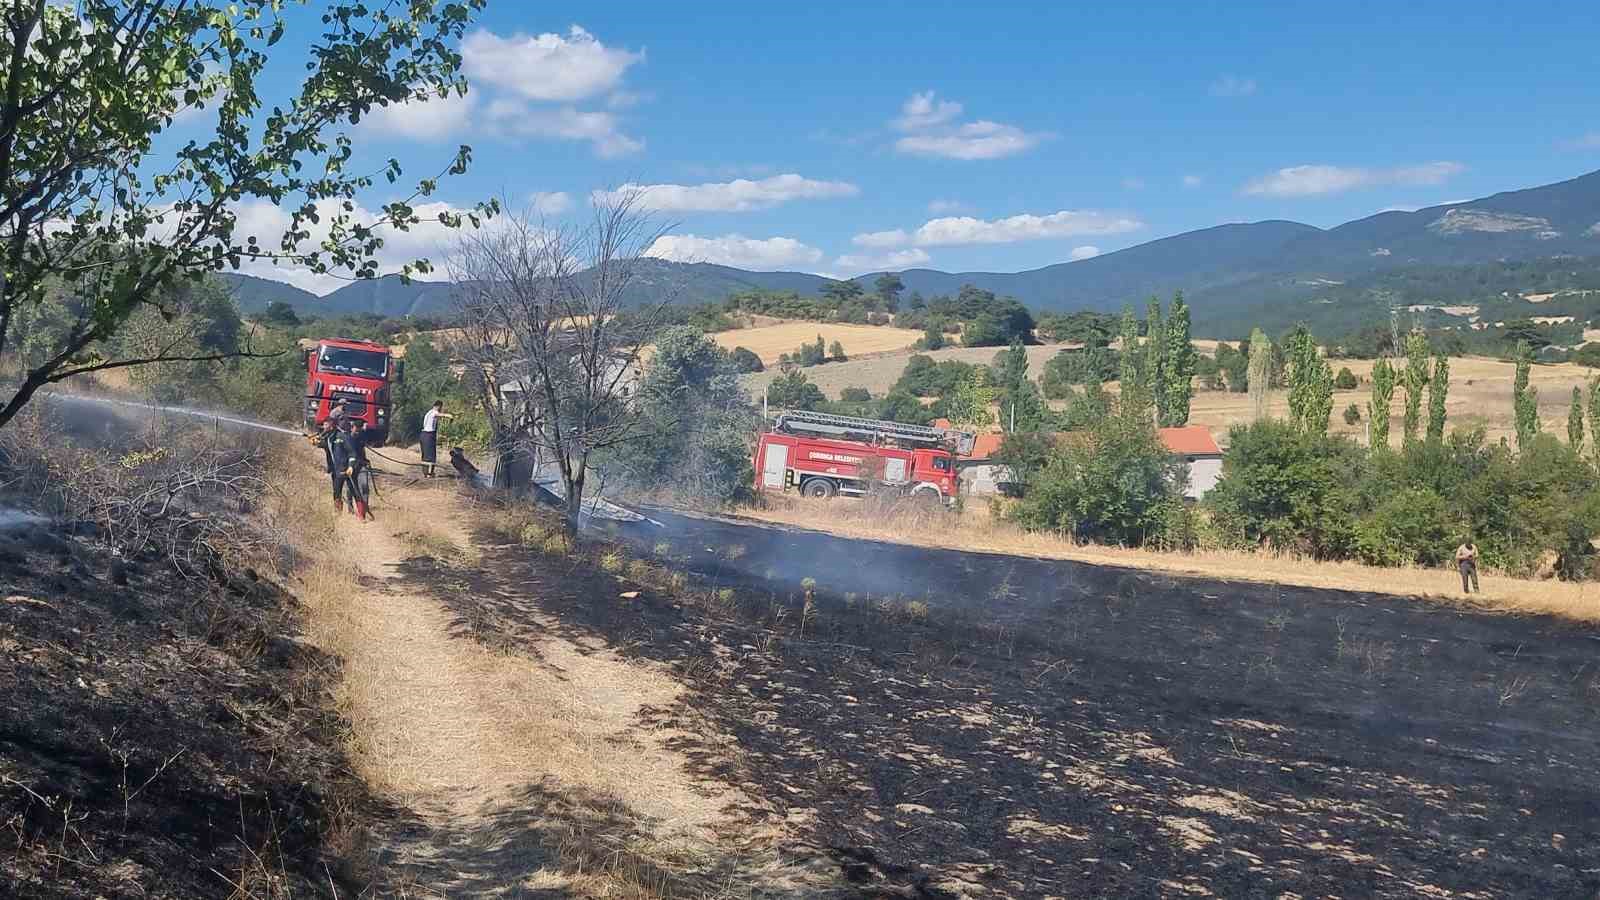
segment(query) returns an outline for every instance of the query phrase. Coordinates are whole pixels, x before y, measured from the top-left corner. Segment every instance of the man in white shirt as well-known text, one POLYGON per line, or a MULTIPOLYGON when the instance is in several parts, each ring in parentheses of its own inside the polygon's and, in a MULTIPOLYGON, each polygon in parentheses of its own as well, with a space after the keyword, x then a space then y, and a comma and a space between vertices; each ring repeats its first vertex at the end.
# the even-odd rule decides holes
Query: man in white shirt
POLYGON ((422 459, 425 467, 425 477, 435 477, 435 471, 437 444, 437 432, 439 419, 453 419, 453 415, 444 412, 442 400, 435 400, 431 407, 424 415, 420 438, 422 459))

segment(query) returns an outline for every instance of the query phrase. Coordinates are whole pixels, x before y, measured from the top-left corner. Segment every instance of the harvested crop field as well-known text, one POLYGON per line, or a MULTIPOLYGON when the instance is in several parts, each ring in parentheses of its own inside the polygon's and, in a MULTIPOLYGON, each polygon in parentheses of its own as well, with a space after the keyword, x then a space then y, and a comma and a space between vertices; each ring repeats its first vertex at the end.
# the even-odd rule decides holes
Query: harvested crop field
POLYGON ((811 847, 867 896, 1593 896, 1600 884, 1599 632, 1552 620, 1464 613, 1377 595, 1167 578, 1070 563, 888 545, 658 512, 667 527, 634 537, 640 551, 697 573, 697 580, 675 591, 568 560, 491 547, 473 572, 413 571, 489 641, 534 643, 551 630, 672 666, 689 688, 674 704, 650 711, 651 723, 691 734, 731 734, 733 743, 683 738, 698 774, 738 786, 757 801, 740 813, 754 824, 782 824, 794 837, 796 855, 811 847), (809 603, 799 579, 817 579, 809 603))
POLYGON ((775 364, 781 354, 792 354, 801 344, 814 343, 819 333, 829 348, 836 341, 840 342, 849 357, 906 350, 923 336, 921 331, 879 326, 808 322, 800 321, 719 332, 710 335, 718 344, 729 350, 742 346, 752 351, 767 365, 775 364))
MULTIPOLYGON (((876 397, 882 397, 900 376, 912 352, 908 350, 902 353, 803 368, 804 375, 831 399, 836 399, 844 387, 865 387, 876 397)), ((963 348, 957 347, 931 351, 918 351, 936 361, 955 360, 972 364, 988 365, 1003 348, 997 347, 963 348)), ((1037 378, 1045 363, 1061 350, 1061 345, 1040 345, 1027 347, 1030 375, 1037 378)), ((741 376, 742 383, 757 397, 778 373, 770 371, 741 376)), ((746 332, 733 331, 716 335, 720 343, 736 341, 736 336, 746 332)), ((911 342, 922 336, 921 332, 901 332, 913 336, 902 348, 909 347, 911 342)), ((844 345, 848 353, 855 355, 852 346, 847 340, 844 345)), ((788 346, 778 352, 790 352, 794 346, 788 346)))

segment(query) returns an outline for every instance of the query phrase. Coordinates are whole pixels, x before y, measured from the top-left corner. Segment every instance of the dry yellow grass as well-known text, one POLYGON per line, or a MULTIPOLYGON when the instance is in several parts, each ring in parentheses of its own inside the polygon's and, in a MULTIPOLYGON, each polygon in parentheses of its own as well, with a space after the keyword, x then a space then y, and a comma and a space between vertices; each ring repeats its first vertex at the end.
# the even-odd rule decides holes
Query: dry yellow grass
MULTIPOLYGON (((291 454, 278 519, 287 524, 303 561, 290 576, 307 611, 309 637, 316 645, 342 659, 337 704, 350 726, 348 749, 356 772, 379 792, 408 806, 442 834, 475 833, 471 843, 487 846, 522 840, 530 827, 566 834, 559 845, 536 845, 488 873, 477 865, 455 866, 451 857, 471 849, 442 845, 429 834, 394 835, 378 848, 385 867, 427 873, 415 896, 441 896, 558 889, 586 896, 655 896, 631 876, 653 877, 713 845, 714 830, 728 825, 725 810, 748 804, 744 796, 688 778, 682 756, 667 747, 677 734, 638 724, 642 708, 670 706, 683 688, 663 667, 626 661, 598 642, 575 643, 555 636, 539 643, 535 653, 498 650, 456 635, 451 612, 435 599, 396 584, 395 565, 420 549, 449 548, 472 562, 461 502, 438 482, 386 488, 375 504, 375 523, 335 516, 314 457, 302 451, 291 454), (635 840, 599 871, 574 875, 573 855, 593 869, 595 842, 609 836, 585 834, 585 818, 614 830, 619 817, 649 837, 635 840), (575 819, 551 823, 516 814, 530 788, 575 797, 610 797, 604 811, 572 801, 562 808, 575 819)), ((529 624, 553 626, 529 610, 529 624)))
POLYGON ((808 322, 785 322, 778 324, 721 332, 711 335, 717 343, 727 349, 742 346, 752 351, 767 365, 775 363, 781 354, 793 353, 801 344, 814 342, 819 333, 829 348, 836 340, 841 344, 849 357, 906 350, 924 335, 919 331, 879 326, 808 322))
POLYGON ((1419 568, 1381 568, 1352 563, 1319 562, 1289 555, 1235 551, 1164 552, 1082 544, 1050 534, 1031 533, 992 516, 986 504, 974 503, 960 513, 937 510, 900 509, 892 519, 883 518, 871 504, 844 500, 821 502, 776 496, 767 509, 745 513, 752 518, 865 539, 1064 560, 1233 581, 1259 582, 1416 597, 1450 606, 1495 612, 1552 615, 1581 622, 1600 623, 1600 585, 1518 579, 1491 572, 1481 573, 1482 595, 1462 595, 1454 570, 1419 568))
MULTIPOLYGON (((1491 441, 1515 435, 1511 396, 1515 364, 1479 356, 1450 359, 1450 388, 1447 399, 1448 428, 1485 428, 1491 441)), ((1597 371, 1569 363, 1533 366, 1530 371, 1530 385, 1538 389, 1539 410, 1543 429, 1564 438, 1572 387, 1585 388, 1597 371)), ((1366 439, 1366 406, 1370 398, 1370 376, 1373 360, 1330 360, 1335 372, 1346 366, 1363 381, 1354 391, 1335 391, 1331 431, 1349 434, 1364 443, 1366 439), (1342 412, 1353 402, 1362 410, 1363 422, 1346 426, 1342 412)), ((1248 395, 1223 391, 1197 390, 1191 408, 1191 422, 1208 426, 1222 440, 1230 426, 1250 421, 1252 413, 1248 395)), ((1404 408, 1404 390, 1397 387, 1391 408, 1391 443, 1398 446, 1404 408)), ((1288 417, 1287 391, 1278 390, 1269 397, 1272 416, 1288 417)), ((1426 396, 1422 413, 1426 418, 1426 396)))
MULTIPOLYGON (((908 349, 901 352, 865 358, 852 358, 844 363, 830 363, 803 369, 804 375, 831 399, 836 399, 844 387, 865 387, 876 397, 884 395, 900 376, 914 351, 908 349)), ((1002 347, 965 348, 960 347, 921 352, 936 361, 955 360, 972 364, 989 365, 1002 347)), ((1046 362, 1062 349, 1060 345, 1042 345, 1027 347, 1030 374, 1037 377, 1046 362)), ((767 386, 779 373, 774 369, 742 376, 740 381, 758 399, 767 386)), ((806 339, 815 340, 814 328, 808 335, 783 348, 778 352, 791 352, 797 344, 806 339)), ((739 343, 737 336, 745 332, 725 332, 730 340, 739 343)), ((854 356, 852 345, 846 340, 844 345, 848 355, 854 356)))

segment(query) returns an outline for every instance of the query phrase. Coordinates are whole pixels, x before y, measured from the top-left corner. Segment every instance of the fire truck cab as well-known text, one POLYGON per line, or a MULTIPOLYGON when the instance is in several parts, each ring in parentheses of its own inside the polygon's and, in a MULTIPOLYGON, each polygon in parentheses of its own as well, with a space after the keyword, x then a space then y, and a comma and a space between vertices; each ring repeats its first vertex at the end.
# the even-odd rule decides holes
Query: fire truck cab
POLYGON ((315 430, 328 417, 336 403, 344 400, 349 417, 363 419, 380 444, 387 439, 391 409, 391 387, 403 381, 403 362, 394 358, 387 346, 370 341, 340 338, 318 340, 303 350, 307 372, 304 399, 304 422, 308 429, 315 430))
POLYGON ((768 432, 759 436, 753 461, 758 491, 797 491, 807 497, 830 498, 839 494, 858 496, 883 489, 953 503, 958 493, 955 453, 969 453, 975 436, 971 433, 885 421, 802 411, 779 412, 768 432))

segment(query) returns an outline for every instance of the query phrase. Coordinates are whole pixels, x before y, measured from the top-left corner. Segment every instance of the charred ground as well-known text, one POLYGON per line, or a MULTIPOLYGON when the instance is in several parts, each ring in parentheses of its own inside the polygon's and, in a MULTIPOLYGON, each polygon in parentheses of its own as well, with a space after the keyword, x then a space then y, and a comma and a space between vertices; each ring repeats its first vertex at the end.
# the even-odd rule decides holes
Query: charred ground
POLYGON ((653 713, 663 725, 733 737, 732 746, 708 739, 686 746, 702 775, 738 784, 761 801, 751 820, 785 819, 868 895, 1015 896, 1543 895, 1592 897, 1600 887, 1600 717, 1600 635, 1562 622, 1468 613, 1385 596, 1165 578, 1064 562, 925 550, 724 521, 659 515, 669 528, 632 536, 637 550, 697 575, 676 588, 640 567, 537 554, 485 531, 482 565, 457 572, 420 559, 407 574, 451 603, 462 629, 503 646, 532 645, 553 630, 671 664, 692 688, 681 705, 653 713), (872 589, 884 577, 901 586, 897 596, 872 589))

